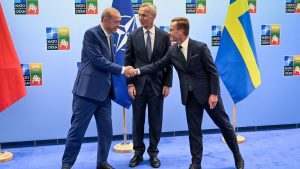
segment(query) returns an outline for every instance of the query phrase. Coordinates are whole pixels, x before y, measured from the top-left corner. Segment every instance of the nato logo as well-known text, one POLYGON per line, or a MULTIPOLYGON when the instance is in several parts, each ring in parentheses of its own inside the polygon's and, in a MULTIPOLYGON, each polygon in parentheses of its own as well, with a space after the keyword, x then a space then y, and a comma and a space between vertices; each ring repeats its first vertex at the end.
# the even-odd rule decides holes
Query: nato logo
POLYGON ((285 56, 284 59, 285 63, 284 68, 284 76, 293 76, 293 68, 294 64, 293 60, 293 56, 285 56))
POLYGON ((15 12, 16 15, 35 15, 39 14, 39 9, 38 0, 14 0, 14 4, 15 12))
POLYGON ((138 11, 142 3, 152 3, 153 5, 153 0, 131 0, 134 12, 134 14, 138 14, 138 11))
POLYGON ((58 28, 56 27, 48 27, 46 28, 47 42, 47 50, 58 50, 58 28))
POLYGON ((271 32, 270 27, 270 25, 262 25, 261 28, 261 34, 264 35, 270 35, 270 30, 271 32))
POLYGON ((219 46, 220 44, 222 31, 222 27, 221 26, 213 25, 212 26, 212 36, 211 40, 212 38, 211 42, 212 46, 219 46))
POLYGON ((69 50, 70 48, 70 37, 69 28, 67 27, 48 27, 46 28, 47 44, 47 50, 69 50))
POLYGON ((221 30, 221 26, 219 26, 213 25, 212 28, 212 36, 221 36, 222 31, 221 30))
POLYGON ((286 5, 285 12, 288 13, 300 13, 300 0, 286 0, 286 5))
POLYGON ((52 27, 47 27, 46 30, 47 35, 47 39, 58 39, 58 30, 55 26, 54 28, 52 27))
POLYGON ((25 84, 25 86, 30 86, 30 69, 29 64, 21 64, 22 71, 25 84))
POLYGON ((25 86, 41 86, 42 84, 42 68, 41 70, 42 64, 40 63, 32 63, 30 64, 21 64, 22 71, 25 84, 25 86))
POLYGON ((122 18, 121 24, 118 29, 116 33, 114 34, 118 36, 113 36, 115 37, 115 41, 116 53, 121 50, 124 51, 125 51, 125 47, 128 37, 129 33, 136 29, 136 23, 135 18, 134 16, 124 15, 120 17, 122 18))
POLYGON ((186 0, 186 14, 205 14, 206 12, 206 0, 186 0))
POLYGON ((280 25, 278 24, 272 24, 270 25, 262 25, 261 28, 261 45, 276 45, 274 46, 280 45, 280 25))
POLYGON ((75 0, 75 14, 98 14, 98 1, 96 0, 75 0))

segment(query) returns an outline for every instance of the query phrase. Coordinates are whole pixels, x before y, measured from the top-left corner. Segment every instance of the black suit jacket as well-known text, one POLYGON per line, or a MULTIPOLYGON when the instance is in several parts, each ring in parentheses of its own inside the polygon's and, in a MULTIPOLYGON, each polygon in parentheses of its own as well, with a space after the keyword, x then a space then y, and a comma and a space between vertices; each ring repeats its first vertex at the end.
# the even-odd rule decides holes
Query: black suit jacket
MULTIPOLYGON (((160 28, 155 27, 155 37, 153 50, 151 60, 150 62, 148 58, 145 45, 143 28, 141 27, 136 30, 130 33, 128 37, 126 45, 125 58, 125 66, 132 66, 136 68, 149 64, 153 62, 157 61, 165 55, 169 48, 170 44, 170 40, 168 35, 165 31, 158 29, 160 28)), ((127 85, 134 84, 136 88, 138 96, 140 95, 144 88, 145 82, 148 77, 151 82, 152 87, 154 91, 157 96, 161 95, 162 91, 162 87, 165 86, 172 87, 172 78, 173 74, 171 65, 166 65, 165 69, 161 69, 152 74, 148 75, 138 76, 130 78, 127 78, 127 85)))
POLYGON ((217 70, 212 57, 210 51, 205 43, 200 42, 190 39, 189 40, 188 47, 187 60, 186 65, 183 65, 179 57, 181 57, 179 54, 178 43, 170 47, 166 55, 161 59, 149 65, 141 67, 140 70, 141 75, 155 72, 166 66, 172 64, 175 68, 178 74, 180 82, 181 96, 182 100, 182 104, 186 104, 188 93, 188 82, 190 82, 192 86, 195 97, 199 103, 203 104, 208 103, 208 99, 211 94, 219 95, 219 78, 217 70))

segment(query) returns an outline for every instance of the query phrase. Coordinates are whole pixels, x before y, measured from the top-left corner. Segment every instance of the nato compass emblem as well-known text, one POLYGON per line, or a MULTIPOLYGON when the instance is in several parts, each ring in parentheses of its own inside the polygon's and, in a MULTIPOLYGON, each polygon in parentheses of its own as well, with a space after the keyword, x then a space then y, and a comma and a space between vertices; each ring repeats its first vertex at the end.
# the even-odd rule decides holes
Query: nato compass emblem
POLYGON ((134 16, 123 15, 121 18, 122 18, 120 27, 114 35, 115 39, 115 43, 114 44, 116 51, 116 56, 118 56, 118 52, 125 52, 126 43, 128 38, 129 33, 137 28, 135 18, 134 16))

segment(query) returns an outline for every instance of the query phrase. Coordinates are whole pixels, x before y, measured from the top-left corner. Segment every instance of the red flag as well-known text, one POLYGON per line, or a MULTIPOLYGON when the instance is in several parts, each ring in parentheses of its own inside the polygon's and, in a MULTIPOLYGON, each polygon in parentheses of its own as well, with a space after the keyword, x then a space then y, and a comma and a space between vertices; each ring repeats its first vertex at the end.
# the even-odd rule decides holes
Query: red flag
POLYGON ((0 38, 1 36, 0 45, 0 113, 4 110, 9 106, 20 99, 26 95, 26 90, 24 80, 20 63, 15 49, 9 31, 2 8, 1 3, 0 4, 0 38))

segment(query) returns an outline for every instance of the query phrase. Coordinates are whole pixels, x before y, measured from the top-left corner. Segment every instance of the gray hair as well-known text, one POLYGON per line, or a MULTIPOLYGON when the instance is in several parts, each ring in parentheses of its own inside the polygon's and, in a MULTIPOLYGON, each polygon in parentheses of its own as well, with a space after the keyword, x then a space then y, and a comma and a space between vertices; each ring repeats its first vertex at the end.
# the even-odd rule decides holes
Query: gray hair
POLYGON ((142 6, 141 4, 140 8, 149 7, 151 13, 155 15, 157 14, 157 9, 155 5, 151 3, 147 2, 146 3, 142 3, 142 6))
POLYGON ((105 18, 110 19, 108 20, 112 19, 113 15, 115 14, 120 15, 120 13, 117 9, 110 7, 109 8, 105 8, 102 13, 101 17, 101 21, 105 20, 103 19, 105 18))

